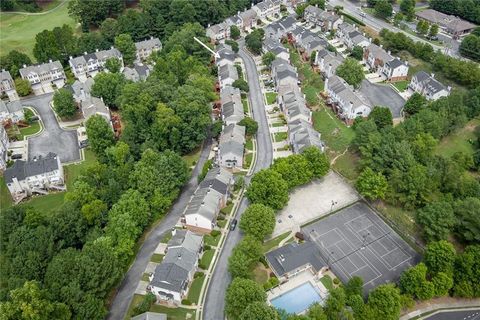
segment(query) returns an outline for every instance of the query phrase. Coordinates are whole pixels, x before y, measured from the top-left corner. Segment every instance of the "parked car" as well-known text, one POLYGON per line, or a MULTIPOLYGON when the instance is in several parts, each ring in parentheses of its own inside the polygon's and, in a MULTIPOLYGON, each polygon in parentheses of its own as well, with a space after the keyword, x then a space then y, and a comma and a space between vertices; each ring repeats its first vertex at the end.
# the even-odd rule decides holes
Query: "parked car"
POLYGON ((230 225, 230 231, 236 230, 235 229, 238 221, 236 220, 238 219, 233 219, 230 225))
POLYGON ((11 157, 12 160, 15 160, 22 159, 22 154, 13 154, 11 157))

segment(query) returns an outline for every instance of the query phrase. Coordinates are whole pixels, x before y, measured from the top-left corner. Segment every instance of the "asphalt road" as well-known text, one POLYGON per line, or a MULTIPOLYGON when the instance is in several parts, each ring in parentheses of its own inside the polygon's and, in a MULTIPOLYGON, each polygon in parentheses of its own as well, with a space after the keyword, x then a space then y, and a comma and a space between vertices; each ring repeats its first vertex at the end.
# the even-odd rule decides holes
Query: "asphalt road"
POLYGON ((393 118, 397 118, 401 117, 401 111, 405 103, 405 101, 390 85, 370 83, 368 80, 363 80, 359 91, 371 102, 372 106, 381 106, 388 107, 392 113, 393 118))
MULTIPOLYGON (((265 110, 264 99, 259 82, 259 78, 254 60, 243 48, 243 43, 239 42, 240 46, 239 55, 242 59, 245 66, 249 87, 249 101, 253 112, 253 116, 259 125, 257 135, 257 159, 255 165, 254 172, 269 167, 272 162, 273 151, 269 131, 265 110)), ((214 272, 210 281, 203 311, 203 320, 217 320, 224 319, 225 298, 226 290, 231 280, 231 277, 227 269, 228 259, 233 249, 243 236, 238 227, 235 231, 229 232, 222 250, 216 264, 214 272)), ((239 206, 236 216, 238 220, 248 205, 248 200, 244 197, 239 206)), ((246 183, 249 183, 251 177, 246 177, 246 183)))
POLYGON ((207 139, 204 145, 199 159, 193 171, 190 179, 188 183, 184 188, 180 196, 176 201, 171 209, 168 213, 152 230, 147 236, 143 244, 137 254, 135 260, 126 274, 120 285, 110 308, 107 319, 118 320, 124 320, 129 306, 135 292, 137 286, 146 268, 151 256, 165 234, 173 228, 181 216, 198 185, 198 175, 202 169, 204 164, 208 158, 211 148, 211 139, 207 139))
POLYGON ((441 311, 433 315, 423 318, 421 319, 430 320, 480 320, 480 309, 469 309, 471 310, 467 310, 445 311, 441 311))
POLYGON ((53 98, 53 93, 49 93, 20 100, 8 105, 16 106, 10 109, 20 109, 25 106, 31 106, 37 111, 44 125, 44 131, 39 135, 28 139, 28 157, 31 161, 34 156, 44 156, 51 152, 57 153, 63 163, 65 163, 80 160, 80 154, 79 150, 76 130, 64 130, 60 127, 54 114, 50 107, 49 103, 53 98))

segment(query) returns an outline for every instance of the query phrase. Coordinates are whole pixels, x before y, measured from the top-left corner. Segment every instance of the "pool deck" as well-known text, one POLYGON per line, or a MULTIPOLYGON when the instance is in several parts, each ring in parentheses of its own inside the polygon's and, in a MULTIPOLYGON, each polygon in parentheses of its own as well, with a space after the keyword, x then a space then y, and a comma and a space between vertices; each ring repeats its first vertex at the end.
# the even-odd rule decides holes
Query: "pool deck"
POLYGON ((307 282, 310 282, 314 288, 317 288, 321 298, 325 299, 328 294, 328 290, 324 286, 319 280, 321 277, 316 278, 310 269, 304 271, 291 278, 285 283, 281 284, 278 286, 269 290, 267 293, 267 299, 269 303, 273 299, 307 282))

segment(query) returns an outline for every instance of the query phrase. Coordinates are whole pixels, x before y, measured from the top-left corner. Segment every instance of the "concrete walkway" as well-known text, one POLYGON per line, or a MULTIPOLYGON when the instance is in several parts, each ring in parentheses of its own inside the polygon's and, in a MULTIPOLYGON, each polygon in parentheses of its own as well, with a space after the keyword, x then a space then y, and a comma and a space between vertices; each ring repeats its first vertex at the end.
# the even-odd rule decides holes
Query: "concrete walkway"
POLYGON ((429 305, 424 307, 408 313, 400 317, 400 320, 407 320, 435 310, 446 309, 470 308, 473 307, 480 307, 480 299, 452 299, 453 301, 438 303, 433 303, 429 305))

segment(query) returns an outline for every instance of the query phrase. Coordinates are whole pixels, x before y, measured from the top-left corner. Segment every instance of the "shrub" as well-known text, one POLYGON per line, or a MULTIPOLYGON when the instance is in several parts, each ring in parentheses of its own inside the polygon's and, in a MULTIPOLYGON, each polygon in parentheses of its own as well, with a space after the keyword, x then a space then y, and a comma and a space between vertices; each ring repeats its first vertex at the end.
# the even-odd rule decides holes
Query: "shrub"
POLYGON ((222 233, 218 230, 214 230, 211 232, 211 236, 214 237, 216 237, 220 235, 222 233))
POLYGON ((198 264, 198 267, 204 270, 207 270, 208 268, 206 265, 201 262, 198 264))
POLYGON ((137 315, 148 311, 152 305, 156 300, 155 294, 149 293, 145 295, 143 299, 139 304, 134 307, 133 311, 134 315, 137 315))
POLYGON ((200 271, 196 271, 198 272, 195 272, 194 277, 195 279, 200 277, 204 275, 204 273, 200 271))
POLYGON ((204 245, 203 250, 206 251, 211 249, 211 246, 209 245, 204 245))
POLYGON ((187 299, 184 299, 180 302, 184 305, 190 305, 193 303, 191 301, 187 299))
POLYGON ((333 281, 334 284, 337 285, 341 282, 340 281, 338 278, 334 278, 333 281))

